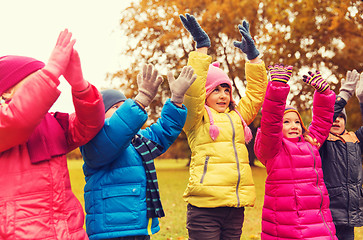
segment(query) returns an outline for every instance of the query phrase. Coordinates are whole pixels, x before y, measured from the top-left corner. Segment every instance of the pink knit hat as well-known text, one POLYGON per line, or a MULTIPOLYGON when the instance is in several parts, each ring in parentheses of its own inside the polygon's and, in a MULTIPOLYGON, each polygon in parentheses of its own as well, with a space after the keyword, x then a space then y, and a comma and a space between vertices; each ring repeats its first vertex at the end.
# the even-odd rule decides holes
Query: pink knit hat
MULTIPOLYGON (((213 62, 209 67, 207 75, 206 84, 206 98, 210 95, 213 90, 219 85, 224 84, 228 84, 231 90, 230 93, 230 101, 234 103, 235 103, 232 97, 232 87, 231 82, 228 76, 224 71, 219 68, 220 65, 219 62, 213 62)), ((214 140, 218 137, 219 133, 219 128, 214 123, 213 117, 211 112, 208 106, 206 104, 205 107, 209 117, 210 125, 209 133, 212 139, 214 140)), ((245 142, 248 143, 250 142, 252 138, 252 134, 251 130, 246 123, 239 112, 238 112, 236 108, 234 111, 238 114, 244 127, 245 142)))
POLYGON ((26 77, 32 73, 44 67, 45 65, 44 63, 35 59, 28 57, 20 56, 9 55, 0 57, 0 94, 4 93, 4 92, 18 83, 26 77))
POLYGON ((234 101, 232 97, 232 88, 231 81, 228 76, 223 70, 219 68, 221 63, 217 62, 213 62, 209 67, 206 80, 206 99, 214 89, 219 85, 224 83, 229 85, 230 89, 231 89, 230 94, 230 98, 233 103, 234 101))

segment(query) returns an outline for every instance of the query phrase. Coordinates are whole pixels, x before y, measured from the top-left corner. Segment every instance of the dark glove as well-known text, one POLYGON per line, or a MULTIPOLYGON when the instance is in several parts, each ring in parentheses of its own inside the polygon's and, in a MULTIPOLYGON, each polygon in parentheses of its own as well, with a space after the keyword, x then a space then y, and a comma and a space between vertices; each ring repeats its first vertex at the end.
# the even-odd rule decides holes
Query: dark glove
POLYGON ((249 23, 245 20, 244 19, 241 26, 239 23, 238 27, 239 31, 242 36, 242 40, 240 42, 236 41, 234 41, 234 46, 241 49, 246 55, 247 53, 247 58, 250 60, 254 59, 259 55, 259 51, 256 49, 254 41, 251 36, 249 30, 249 23))
POLYGON ((284 67, 285 66, 281 64, 277 64, 273 67, 272 65, 268 66, 269 72, 270 70, 271 81, 276 81, 286 83, 288 82, 292 75, 292 66, 288 66, 284 67))
POLYGON ((192 35, 193 39, 196 43, 196 48, 209 47, 211 46, 211 43, 209 37, 205 31, 204 31, 196 20, 194 16, 187 13, 185 18, 183 15, 179 15, 180 18, 184 26, 189 32, 192 35))

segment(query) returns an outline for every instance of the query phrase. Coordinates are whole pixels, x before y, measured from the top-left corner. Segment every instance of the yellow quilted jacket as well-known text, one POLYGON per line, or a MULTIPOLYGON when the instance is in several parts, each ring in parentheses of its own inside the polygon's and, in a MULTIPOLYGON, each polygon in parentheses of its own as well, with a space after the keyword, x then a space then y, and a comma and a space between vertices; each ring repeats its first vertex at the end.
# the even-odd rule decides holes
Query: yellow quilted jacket
MULTIPOLYGON (((219 113, 211 108, 214 122, 220 129, 219 135, 214 142, 209 135, 209 128, 210 124, 208 115, 204 107, 206 94, 205 86, 208 69, 211 62, 211 57, 205 54, 198 52, 191 52, 189 56, 188 65, 191 65, 198 76, 196 80, 186 93, 184 103, 188 110, 187 120, 184 129, 192 152, 190 168, 190 176, 188 186, 184 193, 183 197, 186 202, 198 207, 235 207, 254 206, 255 198, 255 189, 248 157, 248 152, 245 144, 244 131, 242 123, 238 114, 234 111, 230 111, 227 109, 225 113, 219 113)), ((245 67, 247 82, 245 96, 240 100, 237 109, 240 113, 247 124, 250 124, 256 116, 263 102, 267 85, 267 78, 265 66, 263 62, 259 64, 246 63, 245 67)))

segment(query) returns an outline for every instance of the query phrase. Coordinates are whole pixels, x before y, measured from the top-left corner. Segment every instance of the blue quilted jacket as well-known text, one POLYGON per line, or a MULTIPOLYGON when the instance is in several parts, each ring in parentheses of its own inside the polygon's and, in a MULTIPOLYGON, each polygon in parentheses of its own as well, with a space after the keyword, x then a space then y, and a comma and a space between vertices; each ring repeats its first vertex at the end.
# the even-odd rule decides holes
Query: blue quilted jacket
POLYGON ((80 148, 85 162, 83 167, 86 183, 84 190, 86 217, 86 230, 90 239, 104 239, 129 236, 154 234, 160 230, 158 218, 148 219, 146 215, 146 176, 141 157, 132 145, 131 141, 135 134, 139 134, 162 145, 165 152, 181 132, 186 119, 187 111, 185 107, 181 108, 173 104, 169 99, 165 103, 158 121, 147 128, 140 130, 147 119, 147 113, 129 98, 110 118, 106 119, 103 129, 88 143, 80 148))

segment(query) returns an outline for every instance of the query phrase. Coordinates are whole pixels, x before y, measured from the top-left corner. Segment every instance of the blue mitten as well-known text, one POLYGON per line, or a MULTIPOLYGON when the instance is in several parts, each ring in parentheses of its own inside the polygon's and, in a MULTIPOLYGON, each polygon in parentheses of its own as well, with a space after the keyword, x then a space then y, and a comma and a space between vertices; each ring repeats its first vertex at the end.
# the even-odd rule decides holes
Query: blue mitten
POLYGON ((209 47, 211 46, 210 38, 209 37, 205 31, 204 31, 196 20, 194 16, 187 13, 185 18, 183 15, 179 15, 180 18, 184 26, 189 32, 192 35, 193 39, 196 43, 196 48, 209 47))
POLYGON ((249 31, 249 23, 245 20, 244 19, 241 26, 239 23, 238 27, 239 31, 242 36, 242 40, 240 42, 238 41, 234 41, 234 46, 241 49, 247 56, 248 59, 251 60, 256 58, 259 54, 259 52, 255 46, 254 40, 253 39, 249 31))

